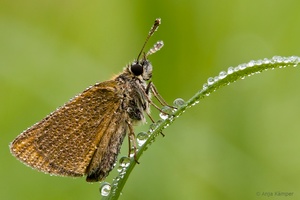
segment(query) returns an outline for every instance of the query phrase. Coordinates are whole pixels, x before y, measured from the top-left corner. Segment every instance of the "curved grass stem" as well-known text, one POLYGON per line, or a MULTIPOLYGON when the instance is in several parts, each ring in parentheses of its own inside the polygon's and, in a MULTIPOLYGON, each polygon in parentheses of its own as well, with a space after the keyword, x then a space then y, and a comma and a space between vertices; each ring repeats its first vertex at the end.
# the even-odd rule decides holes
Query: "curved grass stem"
MULTIPOLYGON (((247 63, 241 64, 236 67, 231 67, 226 70, 228 71, 223 71, 213 78, 208 78, 208 82, 204 84, 202 89, 186 102, 181 102, 177 109, 172 109, 169 115, 164 120, 160 120, 152 125, 148 133, 148 137, 143 144, 137 150, 136 158, 139 159, 143 153, 150 145, 160 133, 164 129, 171 125, 175 119, 179 117, 186 109, 191 107, 197 104, 199 100, 204 98, 208 96, 219 88, 249 76, 260 73, 269 69, 284 68, 290 66, 297 66, 300 62, 300 57, 295 56, 287 57, 274 56, 273 58, 254 61, 251 61, 247 63)), ((114 200, 118 199, 125 184, 130 174, 134 168, 136 164, 135 159, 131 157, 129 164, 121 168, 120 172, 111 185, 111 190, 109 194, 103 197, 104 200, 114 200)))

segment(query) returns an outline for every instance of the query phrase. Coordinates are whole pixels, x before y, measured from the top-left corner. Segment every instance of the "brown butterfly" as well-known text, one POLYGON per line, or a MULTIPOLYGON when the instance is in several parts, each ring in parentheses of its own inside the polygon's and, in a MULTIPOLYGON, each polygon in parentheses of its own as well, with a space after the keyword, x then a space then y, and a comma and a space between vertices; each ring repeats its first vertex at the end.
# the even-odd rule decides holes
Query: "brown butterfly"
POLYGON ((155 87, 150 80, 152 76, 152 66, 147 57, 161 49, 163 45, 162 41, 157 42, 151 50, 147 53, 142 53, 147 42, 157 29, 161 23, 161 19, 156 19, 136 60, 127 66, 122 73, 110 80, 100 83, 90 87, 61 107, 19 135, 10 145, 11 153, 21 161, 27 165, 40 171, 54 175, 75 177, 87 175, 86 181, 92 182, 104 180, 113 168, 120 150, 123 140, 128 131, 129 148, 136 148, 133 127, 137 122, 145 121, 144 112, 153 120, 150 115, 150 104, 160 109, 152 103, 150 93, 154 95, 162 105, 167 105, 158 93, 155 87))

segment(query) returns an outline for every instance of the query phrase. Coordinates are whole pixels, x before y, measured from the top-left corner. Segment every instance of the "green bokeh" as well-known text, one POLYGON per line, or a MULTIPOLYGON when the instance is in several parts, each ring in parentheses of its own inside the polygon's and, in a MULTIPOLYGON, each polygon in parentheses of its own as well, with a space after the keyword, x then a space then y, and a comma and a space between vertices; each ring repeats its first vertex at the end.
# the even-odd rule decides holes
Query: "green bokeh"
MULTIPOLYGON (((136 57, 155 18, 162 17, 162 25, 150 41, 147 48, 151 47, 157 40, 163 40, 165 44, 163 49, 150 57, 154 68, 153 81, 163 97, 170 103, 177 97, 188 99, 195 93, 210 76, 214 76, 228 67, 252 60, 279 55, 285 56, 300 55, 299 43, 300 27, 299 1, 293 0, 277 1, 265 0, 241 1, 200 1, 196 0, 180 1, 58 1, 16 1, 2 0, 0 4, 0 153, 1 164, 0 199, 41 199, 45 200, 52 199, 100 199, 98 191, 99 184, 87 184, 84 178, 70 178, 52 177, 26 167, 9 154, 8 145, 20 132, 41 119, 88 86, 110 78, 136 57)), ((165 137, 158 137, 153 145, 142 157, 125 186, 121 199, 211 199, 215 200, 234 199, 260 199, 256 192, 294 192, 288 199, 300 199, 300 130, 299 121, 300 115, 299 68, 287 68, 289 69, 269 71, 249 78, 221 89, 189 110, 170 127, 164 131, 165 137)), ((127 155, 127 147, 124 143, 122 153, 127 155)), ((153 117, 158 119, 157 112, 153 111, 153 117)), ((147 125, 136 130, 147 130, 147 125)))

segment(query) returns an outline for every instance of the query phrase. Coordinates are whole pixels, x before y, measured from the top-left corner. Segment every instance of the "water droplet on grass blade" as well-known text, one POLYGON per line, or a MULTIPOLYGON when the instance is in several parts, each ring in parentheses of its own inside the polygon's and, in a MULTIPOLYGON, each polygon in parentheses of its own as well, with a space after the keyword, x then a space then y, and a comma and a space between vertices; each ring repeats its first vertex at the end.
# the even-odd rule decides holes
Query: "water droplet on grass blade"
POLYGON ((254 60, 251 60, 247 65, 247 67, 252 67, 256 64, 254 60))
POLYGON ((209 77, 207 81, 208 85, 212 85, 214 83, 214 79, 215 78, 209 77))
POLYGON ((128 167, 130 163, 130 159, 129 158, 124 156, 125 157, 121 157, 119 161, 120 166, 124 168, 124 167, 128 167))
POLYGON ((161 119, 166 120, 168 118, 168 114, 166 114, 162 112, 159 114, 159 115, 161 119))
POLYGON ((214 82, 217 82, 219 80, 219 76, 215 76, 214 78, 214 82))
POLYGON ((165 120, 170 116, 168 115, 172 114, 172 109, 170 107, 166 106, 165 106, 162 108, 160 109, 164 112, 162 112, 158 115, 162 118, 161 119, 165 120))
POLYGON ((123 169, 120 165, 117 169, 118 172, 120 173, 123 169))
POLYGON ((261 60, 257 60, 256 62, 256 66, 259 66, 263 64, 263 61, 261 60))
POLYGON ((270 60, 266 58, 264 58, 262 62, 264 63, 262 64, 269 64, 270 62, 270 60))
POLYGON ((152 133, 153 133, 153 132, 156 128, 158 125, 155 123, 151 123, 153 124, 150 124, 149 128, 149 132, 152 133))
POLYGON ((228 74, 224 71, 221 71, 219 74, 219 79, 224 79, 227 75, 228 74))
POLYGON ((177 107, 181 107, 182 106, 186 103, 185 102, 182 98, 178 98, 174 100, 173 105, 177 107))
POLYGON ((108 196, 109 195, 111 190, 111 186, 110 183, 104 182, 103 182, 100 187, 100 189, 99 189, 102 196, 108 196))
POLYGON ((141 146, 145 143, 149 136, 146 132, 139 132, 141 133, 137 134, 137 142, 139 146, 141 146))
POLYGON ((138 150, 139 149, 135 149, 134 146, 132 146, 129 152, 129 156, 132 157, 134 157, 138 150))
POLYGON ((247 67, 246 64, 241 64, 238 66, 240 70, 243 70, 247 67))
POLYGON ((227 71, 228 74, 232 74, 234 72, 234 68, 233 67, 229 67, 227 71))

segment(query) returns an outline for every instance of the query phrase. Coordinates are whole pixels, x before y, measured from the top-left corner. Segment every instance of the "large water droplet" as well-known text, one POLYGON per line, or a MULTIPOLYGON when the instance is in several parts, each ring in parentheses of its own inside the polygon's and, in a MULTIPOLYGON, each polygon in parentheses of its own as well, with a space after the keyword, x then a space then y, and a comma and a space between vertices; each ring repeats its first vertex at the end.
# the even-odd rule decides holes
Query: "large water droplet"
POLYGON ((165 106, 162 108, 160 109, 164 112, 162 112, 158 115, 162 118, 160 119, 166 120, 172 112, 172 109, 170 107, 166 106, 165 106))
POLYGON ((145 143, 149 136, 146 132, 141 132, 137 134, 137 142, 139 146, 141 146, 145 143))
POLYGON ((177 107, 181 107, 181 106, 185 105, 185 101, 181 98, 178 98, 174 100, 173 105, 177 107))
POLYGON ((103 182, 100 187, 100 189, 99 189, 102 196, 108 196, 109 195, 111 190, 111 186, 110 183, 104 182, 103 182))
POLYGON ((128 167, 130 163, 130 159, 128 157, 124 156, 120 158, 119 162, 120 166, 124 168, 124 167, 128 167))

